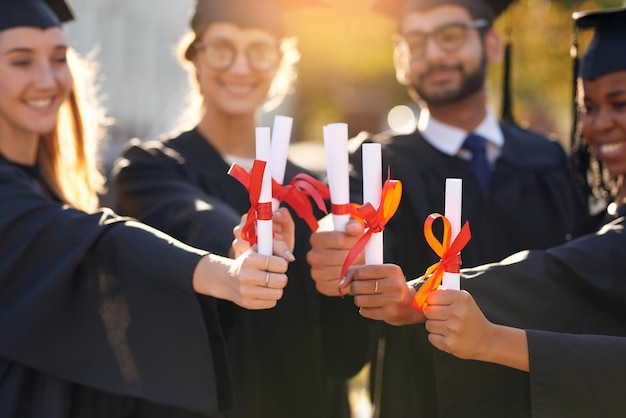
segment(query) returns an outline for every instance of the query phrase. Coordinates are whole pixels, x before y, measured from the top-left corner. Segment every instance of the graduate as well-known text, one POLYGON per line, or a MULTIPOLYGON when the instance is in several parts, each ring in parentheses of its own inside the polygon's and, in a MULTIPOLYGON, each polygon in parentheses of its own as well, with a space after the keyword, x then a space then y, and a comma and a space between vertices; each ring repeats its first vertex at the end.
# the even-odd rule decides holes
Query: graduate
MULTIPOLYGON (((193 91, 199 99, 186 113, 196 116, 187 122, 192 125, 179 134, 168 134, 159 140, 129 143, 113 171, 115 197, 121 213, 135 217, 170 234, 188 244, 224 255, 235 255, 241 240, 234 238, 233 229, 250 207, 248 192, 238 181, 227 174, 233 162, 249 171, 255 157, 255 128, 259 126, 259 112, 281 102, 291 87, 295 64, 299 56, 294 39, 287 36, 283 19, 283 7, 273 0, 199 0, 190 23, 190 31, 181 43, 182 60, 189 73, 193 91)), ((235 401, 233 417, 252 418, 329 418, 350 416, 345 377, 337 379, 330 376, 322 354, 321 327, 336 327, 333 314, 323 324, 319 318, 323 296, 316 292, 305 257, 309 245, 310 227, 296 216, 295 260, 287 271, 291 280, 279 305, 274 310, 251 313, 229 303, 220 303, 220 315, 231 359, 235 401)), ((305 170, 287 161, 284 184, 305 170)), ((335 348, 331 339, 327 353, 346 352, 341 346, 335 348)), ((305 3, 289 1, 286 5, 305 3)))
MULTIPOLYGON (((392 15, 398 20, 398 32, 393 56, 397 78, 421 108, 415 132, 402 135, 387 131, 377 135, 362 134, 351 140, 353 168, 350 189, 354 201, 360 202, 362 192, 361 143, 378 142, 382 144, 383 166, 390 167, 392 177, 403 182, 404 194, 398 210, 385 228, 385 260, 400 265, 408 278, 417 277, 438 259, 424 237, 422 224, 431 213, 444 213, 445 178, 458 178, 463 180, 462 224, 469 220, 473 237, 462 252, 462 266, 469 267, 496 261, 523 249, 545 249, 564 242, 571 234, 575 220, 572 188, 566 155, 559 143, 518 126, 510 120, 499 120, 488 102, 487 65, 499 61, 502 53, 501 37, 491 24, 510 4, 505 0, 387 0, 376 2, 376 10, 392 15)), ((419 334, 419 330, 385 327, 373 365, 373 402, 383 418, 435 416, 437 409, 419 399, 436 399, 433 364, 429 359, 432 348, 419 334)), ((360 234, 359 226, 351 226, 347 234, 319 232, 312 237, 312 250, 309 254, 313 277, 328 296, 337 295, 338 275, 347 251, 360 234)), ((337 369, 353 373, 359 361, 356 348, 348 360, 337 356, 337 369)), ((347 312, 339 317, 346 321, 346 328, 355 329, 354 312, 347 312)))
POLYGON ((61 26, 73 16, 64 0, 0 0, 0 213, 0 417, 38 418, 99 417, 224 417, 233 405, 229 361, 213 298, 223 298, 249 309, 268 309, 276 305, 287 282, 288 246, 277 240, 274 245, 275 256, 262 256, 250 250, 234 261, 186 245, 150 227, 97 206, 103 178, 96 170, 94 131, 85 118, 88 108, 74 79, 71 49, 61 26), (207 296, 201 307, 197 294, 207 296))
MULTIPOLYGON (((626 372, 626 282, 623 275, 626 270, 626 186, 623 182, 626 166, 626 57, 619 52, 626 41, 626 7, 599 11, 573 13, 578 29, 595 28, 595 34, 582 60, 580 76, 582 83, 582 132, 591 152, 587 165, 580 174, 588 174, 598 159, 616 189, 604 189, 612 202, 613 214, 598 231, 545 251, 528 251, 517 254, 499 263, 463 270, 462 291, 438 290, 429 295, 427 308, 422 312, 409 307, 416 290, 424 283, 422 278, 405 285, 401 268, 392 265, 365 267, 349 272, 350 289, 363 316, 397 325, 424 322, 430 343, 440 350, 435 357, 438 417, 618 417, 626 413, 623 397, 623 380, 626 372), (374 279, 378 281, 379 295, 370 295, 374 279)), ((591 175, 586 175, 590 191, 595 181, 591 175)))

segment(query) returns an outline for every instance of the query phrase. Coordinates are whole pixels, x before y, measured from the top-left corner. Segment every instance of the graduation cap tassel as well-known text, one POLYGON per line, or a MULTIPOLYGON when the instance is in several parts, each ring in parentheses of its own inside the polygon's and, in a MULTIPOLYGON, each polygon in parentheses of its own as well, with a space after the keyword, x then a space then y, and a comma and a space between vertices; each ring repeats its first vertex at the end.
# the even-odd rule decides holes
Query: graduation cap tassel
POLYGON ((510 27, 507 31, 507 41, 504 50, 503 67, 502 104, 501 119, 507 121, 514 122, 512 106, 511 77, 511 54, 512 48, 510 38, 510 27))
POLYGON ((577 137, 577 128, 579 112, 579 107, 577 97, 577 80, 579 72, 579 66, 580 64, 578 55, 578 51, 577 28, 575 27, 573 32, 570 50, 570 55, 572 59, 572 122, 570 138, 571 151, 576 147, 577 137))
POLYGON ((578 131, 578 124, 580 109, 577 98, 578 83, 577 82, 579 73, 580 61, 578 54, 577 28, 575 24, 572 34, 570 50, 570 55, 572 59, 572 120, 570 136, 570 164, 573 175, 575 207, 577 219, 584 219, 589 216, 589 211, 588 196, 592 193, 587 180, 587 175, 590 165, 590 156, 588 147, 578 131))

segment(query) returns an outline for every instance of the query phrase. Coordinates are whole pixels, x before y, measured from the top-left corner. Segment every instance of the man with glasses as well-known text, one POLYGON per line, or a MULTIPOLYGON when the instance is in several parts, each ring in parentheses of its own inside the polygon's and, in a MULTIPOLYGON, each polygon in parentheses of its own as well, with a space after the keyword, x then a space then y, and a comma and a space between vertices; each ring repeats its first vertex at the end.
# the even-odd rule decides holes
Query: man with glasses
MULTIPOLYGON (((421 108, 417 129, 412 134, 400 135, 387 132, 373 136, 363 135, 353 139, 354 174, 350 187, 355 201, 361 198, 362 176, 359 145, 364 142, 382 143, 384 167, 390 166, 392 178, 402 180, 404 193, 398 210, 385 229, 385 260, 401 266, 407 277, 420 277, 438 257, 424 239, 423 224, 430 213, 444 213, 445 178, 463 178, 462 220, 471 224, 472 239, 462 252, 462 264, 466 267, 497 261, 521 249, 544 249, 564 242, 572 229, 574 220, 566 155, 559 144, 507 121, 498 121, 487 101, 486 74, 487 64, 501 59, 501 38, 492 27, 493 20, 507 7, 507 1, 484 0, 379 0, 377 10, 396 16, 399 22, 393 57, 397 78, 421 108)), ((439 367, 438 357, 444 354, 432 349, 422 329, 380 325, 384 329, 371 367, 373 399, 378 416, 387 418, 447 416, 451 404, 480 390, 498 391, 497 381, 476 376, 476 387, 463 394, 445 392, 445 380, 449 378, 439 367)), ((345 254, 361 233, 361 228, 353 224, 345 235, 334 231, 314 233, 308 258, 317 287, 327 295, 337 295, 337 280, 345 254)), ((350 354, 352 362, 358 352, 356 347, 350 354)), ((349 312, 341 318, 349 323, 349 312)))

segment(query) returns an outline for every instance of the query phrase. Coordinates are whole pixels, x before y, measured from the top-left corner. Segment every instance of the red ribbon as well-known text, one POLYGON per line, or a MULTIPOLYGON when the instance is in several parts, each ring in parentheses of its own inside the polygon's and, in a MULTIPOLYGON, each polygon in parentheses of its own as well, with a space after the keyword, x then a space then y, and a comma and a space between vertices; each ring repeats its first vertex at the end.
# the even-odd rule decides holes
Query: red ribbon
POLYGON ((346 203, 344 204, 331 204, 331 213, 335 215, 343 215, 348 214, 350 213, 351 205, 350 203, 346 203))
POLYGON ((466 221, 461 230, 452 243, 450 243, 451 237, 451 229, 449 220, 444 216, 440 214, 430 214, 426 220, 424 226, 424 235, 429 245, 435 252, 440 257, 440 261, 430 266, 424 275, 427 279, 418 291, 412 302, 412 308, 422 311, 429 305, 426 301, 430 293, 438 288, 443 277, 444 272, 457 273, 460 271, 461 260, 460 253, 469 241, 471 237, 469 222, 466 221), (435 220, 441 218, 444 224, 443 241, 439 241, 434 235, 432 229, 432 225, 435 220))
POLYGON ((297 215, 305 221, 312 231, 316 231, 318 227, 318 222, 314 215, 312 205, 308 197, 312 198, 318 208, 325 213, 327 213, 324 201, 324 199, 330 199, 330 193, 328 187, 320 181, 305 173, 300 173, 294 177, 288 185, 282 185, 272 179, 272 193, 274 198, 280 202, 284 202, 294 209, 297 215))
POLYGON ((249 192, 249 197, 251 206, 247 214, 247 219, 242 231, 242 238, 253 245, 257 242, 257 238, 255 225, 257 220, 272 220, 272 209, 271 202, 259 202, 263 177, 266 165, 266 162, 261 160, 255 160, 250 173, 246 171, 240 166, 236 164, 232 164, 228 172, 228 174, 240 182, 249 192))
MULTIPOLYGON (((392 180, 388 178, 384 184, 381 193, 381 200, 378 211, 368 202, 360 206, 352 204, 350 208, 350 213, 352 217, 360 221, 367 230, 361 237, 349 252, 344 261, 341 272, 340 279, 344 277, 348 268, 354 261, 358 255, 365 247, 369 241, 373 233, 383 232, 384 228, 387 223, 395 213, 400 203, 402 192, 402 183, 398 180, 392 180)), ((343 293, 340 287, 339 292, 343 298, 343 293)))

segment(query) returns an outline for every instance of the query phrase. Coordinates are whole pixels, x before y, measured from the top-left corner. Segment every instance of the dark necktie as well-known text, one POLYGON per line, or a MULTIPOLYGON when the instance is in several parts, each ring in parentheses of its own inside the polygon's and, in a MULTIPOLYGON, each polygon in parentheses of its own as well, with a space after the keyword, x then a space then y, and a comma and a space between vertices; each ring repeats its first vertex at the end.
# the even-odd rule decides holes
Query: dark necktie
POLYGON ((486 139, 480 135, 470 134, 465 140, 462 147, 469 150, 472 152, 472 157, 469 163, 480 185, 486 190, 489 184, 491 173, 491 167, 486 155, 486 139))

